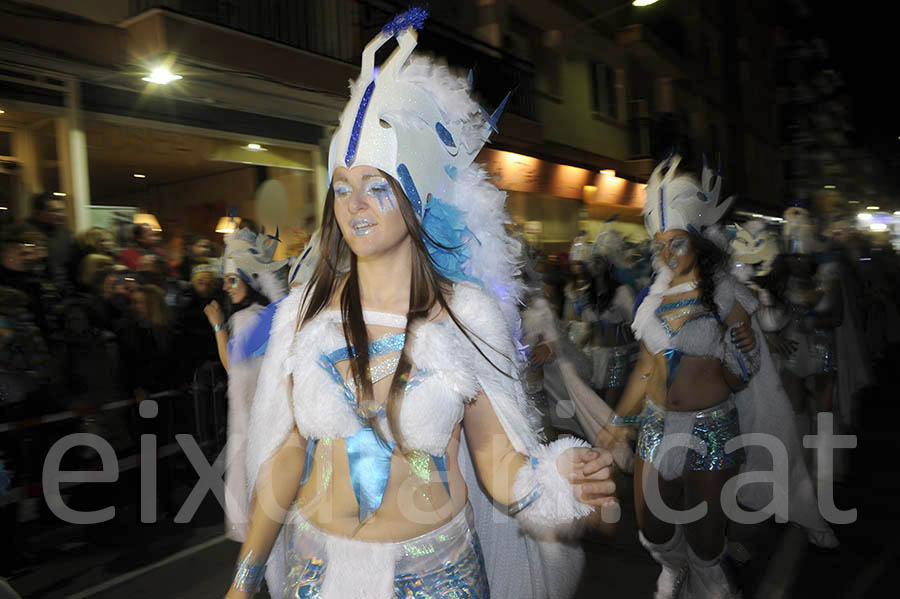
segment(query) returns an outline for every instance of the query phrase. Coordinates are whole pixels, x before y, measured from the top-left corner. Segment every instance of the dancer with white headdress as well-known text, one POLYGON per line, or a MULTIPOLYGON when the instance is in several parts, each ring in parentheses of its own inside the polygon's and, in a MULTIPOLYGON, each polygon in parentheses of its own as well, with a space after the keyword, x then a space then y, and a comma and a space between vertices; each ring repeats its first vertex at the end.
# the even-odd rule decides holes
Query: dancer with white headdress
MULTIPOLYGON (((852 431, 857 424, 858 391, 870 383, 871 377, 858 332, 856 302, 843 282, 842 267, 836 256, 826 251, 817 234, 815 221, 805 208, 792 207, 785 211, 782 232, 783 253, 779 258, 765 288, 766 318, 760 322, 768 329, 770 342, 776 350, 783 383, 793 406, 798 430, 826 436, 852 431), (831 425, 819 428, 818 414, 832 415, 831 425)), ((814 450, 809 459, 814 476, 822 481, 830 481, 846 472, 848 455, 845 451, 821 461, 814 450)))
POLYGON ((228 403, 225 484, 225 525, 227 537, 240 542, 245 539, 247 522, 245 452, 251 404, 255 391, 262 360, 262 356, 245 350, 256 326, 255 322, 268 304, 282 298, 287 292, 287 287, 277 271, 286 265, 288 261, 273 261, 278 239, 245 228, 226 235, 223 265, 224 277, 223 285, 229 300, 231 313, 227 320, 223 310, 215 300, 203 308, 215 335, 221 362, 228 372, 228 403))
POLYGON ((311 274, 277 308, 252 409, 247 456, 250 526, 227 598, 252 596, 265 574, 271 596, 325 599, 415 597, 543 597, 570 596, 582 561, 558 540, 599 506, 614 506, 609 454, 568 438, 543 445, 520 379, 520 353, 512 333, 518 329, 518 243, 505 232, 504 196, 473 161, 500 115, 484 113, 471 96, 471 82, 430 59, 412 54, 425 12, 416 8, 392 20, 365 48, 361 70, 332 141, 329 156, 329 185, 311 274), (395 38, 398 47, 376 73, 375 51, 395 38), (479 537, 484 532, 495 543, 485 567, 479 537), (509 529, 510 513, 533 540, 509 529), (473 468, 479 482, 468 484, 463 472, 473 468))
POLYGON ((734 579, 729 575, 725 559, 727 514, 721 491, 739 471, 771 471, 771 457, 764 448, 751 445, 732 447, 727 443, 744 432, 766 432, 777 437, 791 458, 788 488, 746 484, 737 488, 737 499, 745 506, 798 522, 827 536, 830 530, 819 515, 811 482, 803 464, 788 404, 754 318, 758 302, 748 290, 728 272, 727 239, 717 224, 734 200, 719 201, 722 180, 704 165, 701 181, 678 169, 681 159, 675 155, 657 166, 648 182, 644 213, 647 230, 653 238, 655 281, 641 296, 632 327, 641 344, 640 356, 606 435, 609 444, 627 435, 627 426, 638 426, 637 455, 635 461, 635 498, 640 542, 663 568, 657 583, 656 597, 728 598, 741 596, 734 579), (706 501, 706 515, 683 524, 662 508, 687 509, 706 501), (787 504, 770 501, 775 497, 789 497, 787 504))

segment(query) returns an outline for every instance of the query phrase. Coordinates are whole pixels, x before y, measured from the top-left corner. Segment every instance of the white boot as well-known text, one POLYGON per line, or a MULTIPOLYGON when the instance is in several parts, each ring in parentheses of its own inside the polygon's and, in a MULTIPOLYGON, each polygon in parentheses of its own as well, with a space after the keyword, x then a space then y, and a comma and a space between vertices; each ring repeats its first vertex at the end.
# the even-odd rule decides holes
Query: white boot
POLYGON ((675 599, 680 595, 679 591, 687 572, 688 561, 686 551, 687 545, 682 527, 675 524, 675 531, 671 539, 661 544, 650 543, 640 530, 639 533, 639 540, 643 547, 650 553, 654 560, 662 566, 662 570, 658 579, 654 599, 675 599))
POLYGON ((731 572, 726 572, 726 566, 723 562, 725 555, 725 550, 712 560, 702 560, 692 550, 689 545, 687 549, 689 572, 684 585, 683 599, 741 599, 742 595, 731 572))

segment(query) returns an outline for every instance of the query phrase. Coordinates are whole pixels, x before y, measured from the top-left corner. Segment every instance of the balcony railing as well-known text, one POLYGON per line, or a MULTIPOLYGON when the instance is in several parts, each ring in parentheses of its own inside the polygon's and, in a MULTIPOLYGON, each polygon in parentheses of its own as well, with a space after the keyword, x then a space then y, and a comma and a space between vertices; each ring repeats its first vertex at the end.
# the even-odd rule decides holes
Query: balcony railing
MULTIPOLYGON (((131 0, 130 7, 132 16, 154 8, 164 8, 191 17, 352 64, 357 64, 363 47, 395 14, 381 5, 362 0, 192 0, 131 0)), ((419 34, 419 48, 435 55, 451 58, 455 67, 475 69, 475 87, 488 109, 499 103, 508 91, 514 91, 506 110, 526 118, 536 120, 535 77, 534 65, 459 32, 436 23, 419 34)), ((387 58, 384 48, 378 57, 387 58)))

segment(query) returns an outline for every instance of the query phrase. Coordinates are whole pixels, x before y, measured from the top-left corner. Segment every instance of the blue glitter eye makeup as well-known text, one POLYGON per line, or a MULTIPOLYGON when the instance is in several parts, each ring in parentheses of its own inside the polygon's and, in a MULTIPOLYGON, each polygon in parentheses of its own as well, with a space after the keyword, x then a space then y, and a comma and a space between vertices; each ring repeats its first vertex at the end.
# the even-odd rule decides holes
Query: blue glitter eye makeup
POLYGON ((352 189, 348 184, 343 182, 340 182, 333 185, 333 191, 336 198, 342 198, 348 196, 352 193, 352 189))
POLYGON ((682 237, 675 239, 671 241, 670 245, 670 249, 671 253, 677 256, 683 256, 688 252, 689 248, 689 239, 682 237))
POLYGON ((395 210, 396 207, 392 190, 388 182, 383 179, 379 179, 372 182, 367 186, 366 190, 367 194, 375 198, 378 202, 379 208, 382 213, 395 210))

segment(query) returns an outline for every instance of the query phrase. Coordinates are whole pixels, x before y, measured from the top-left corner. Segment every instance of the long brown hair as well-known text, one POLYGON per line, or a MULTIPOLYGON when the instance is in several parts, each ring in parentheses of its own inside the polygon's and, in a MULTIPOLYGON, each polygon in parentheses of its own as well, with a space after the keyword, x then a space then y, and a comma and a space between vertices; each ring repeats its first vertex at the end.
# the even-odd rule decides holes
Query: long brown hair
POLYGON ((728 254, 712 241, 695 232, 689 232, 691 243, 696 255, 698 274, 698 287, 700 291, 701 303, 714 314, 718 314, 718 309, 715 299, 715 292, 716 278, 725 268, 728 262, 728 254))
MULTIPOLYGON (((341 284, 340 266, 349 260, 349 269, 340 297, 343 333, 349 354, 350 371, 357 390, 358 399, 373 400, 373 385, 368 371, 370 358, 368 349, 369 341, 362 310, 356 256, 349 250, 334 216, 334 188, 329 187, 324 204, 319 249, 320 255, 302 300, 298 317, 298 329, 302 328, 324 309, 341 284)), ((493 367, 502 372, 472 339, 473 335, 483 342, 481 338, 467 329, 450 308, 446 295, 452 291, 453 282, 438 271, 431 258, 424 241, 427 235, 402 188, 389 174, 379 171, 388 181, 396 198, 413 246, 410 280, 410 296, 405 333, 408 340, 411 327, 418 320, 426 319, 437 303, 478 351, 493 367)), ((391 382, 386 403, 387 420, 392 434, 402 449, 403 445, 396 419, 399 412, 399 404, 412 364, 408 344, 404 344, 397 367, 391 382)), ((429 236, 429 241, 445 249, 455 249, 441 245, 429 236)))

